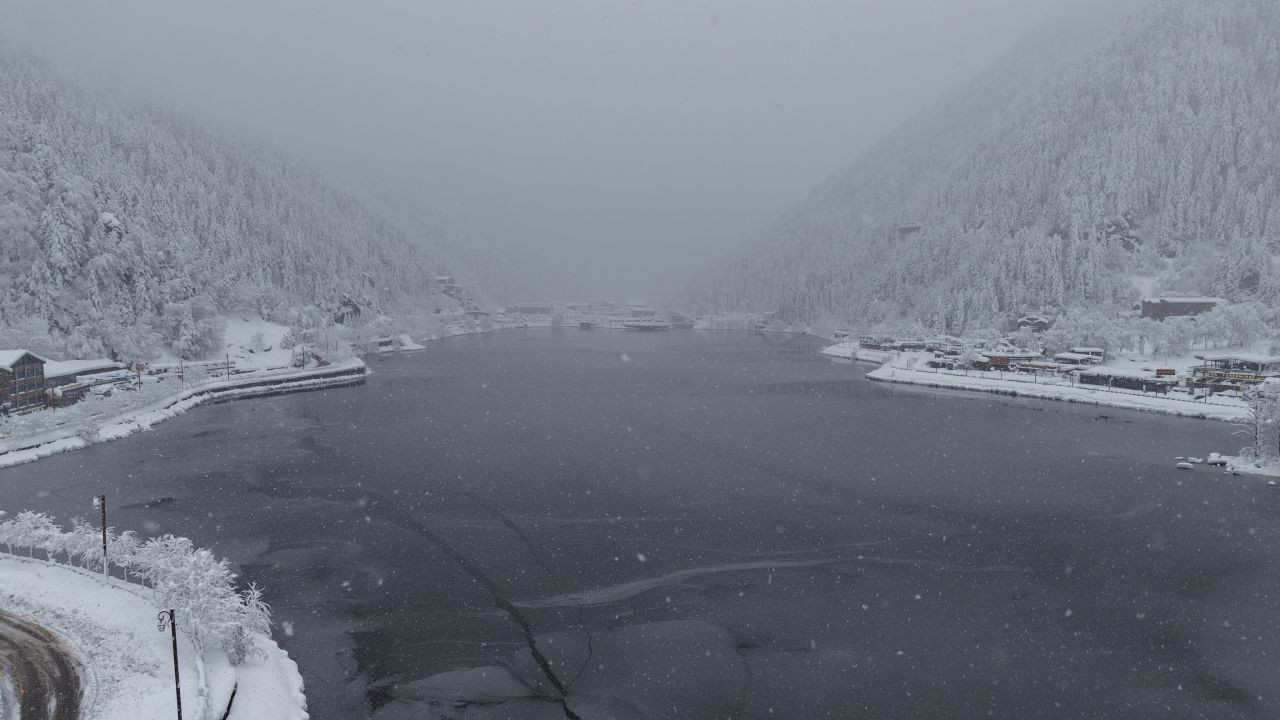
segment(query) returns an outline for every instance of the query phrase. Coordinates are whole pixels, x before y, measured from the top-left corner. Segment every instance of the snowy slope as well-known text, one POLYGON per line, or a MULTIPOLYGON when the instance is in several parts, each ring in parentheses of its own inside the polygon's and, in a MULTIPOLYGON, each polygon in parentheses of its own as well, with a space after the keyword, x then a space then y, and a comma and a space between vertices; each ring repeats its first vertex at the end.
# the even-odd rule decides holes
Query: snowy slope
POLYGON ((691 293, 696 306, 713 309, 779 309, 801 319, 833 314, 864 322, 919 319, 933 329, 959 332, 1034 311, 1076 307, 1126 307, 1139 297, 1132 276, 1155 276, 1143 289, 1198 292, 1236 299, 1280 300, 1280 281, 1269 258, 1280 248, 1280 213, 1274 168, 1280 165, 1280 53, 1274 31, 1280 24, 1280 6, 1269 0, 1153 0, 1124 23, 1087 26, 1082 34, 1054 27, 1018 49, 963 91, 907 125, 816 190, 808 200, 760 235, 752 249, 691 293), (1064 50, 1047 39, 1055 33, 1075 49, 1064 50))
POLYGON ((33 346, 60 357, 98 357, 114 353, 127 360, 151 357, 145 350, 165 346, 190 359, 222 350, 220 315, 246 309, 266 319, 296 326, 316 326, 330 319, 345 295, 366 315, 411 316, 454 305, 430 284, 437 274, 452 273, 448 251, 463 244, 455 233, 432 236, 433 228, 407 231, 299 163, 272 150, 232 140, 171 115, 125 107, 105 93, 79 87, 28 58, 8 54, 0 47, 0 308, 0 346, 33 346))
MULTIPOLYGON (((157 631, 156 610, 147 598, 150 590, 115 580, 107 581, 86 571, 0 554, 0 604, 10 613, 47 627, 78 656, 84 669, 84 720, 167 720, 175 715, 175 703, 170 635, 157 631)), ((212 651, 199 661, 187 637, 179 635, 179 652, 182 677, 184 717, 212 719, 223 717, 233 686, 238 686, 230 720, 304 720, 308 717, 301 679, 295 663, 269 638, 259 639, 266 655, 233 668, 220 651, 212 651)))

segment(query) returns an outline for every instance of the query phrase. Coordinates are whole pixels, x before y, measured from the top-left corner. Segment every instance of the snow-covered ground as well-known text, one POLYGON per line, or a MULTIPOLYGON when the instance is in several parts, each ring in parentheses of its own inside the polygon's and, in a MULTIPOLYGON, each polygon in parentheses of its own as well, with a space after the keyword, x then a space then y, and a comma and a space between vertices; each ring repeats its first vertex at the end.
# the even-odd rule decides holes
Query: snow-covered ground
MULTIPOLYGON (((985 372, 977 370, 943 370, 928 368, 926 364, 931 355, 921 353, 899 353, 879 368, 866 374, 869 379, 878 381, 1076 402, 1186 416, 1231 421, 1241 419, 1248 412, 1245 403, 1233 397, 1216 396, 1208 400, 1194 400, 1182 393, 1159 394, 1082 385, 1060 376, 1034 376, 1017 373, 985 372)), ((1123 359, 1109 366, 1130 370, 1160 367, 1172 367, 1181 371, 1195 362, 1193 357, 1156 361, 1123 359)))
POLYGON ((225 340, 227 348, 225 354, 238 370, 244 369, 251 370, 279 369, 292 367, 294 356, 293 349, 283 347, 283 342, 290 329, 285 326, 267 321, 251 317, 228 317, 226 323, 225 340))
MULTIPOLYGON (((170 634, 157 629, 157 609, 151 605, 145 588, 74 567, 0 554, 0 605, 9 613, 49 629, 72 650, 84 669, 83 719, 88 720, 168 720, 176 715, 170 634)), ((265 656, 253 658, 238 666, 231 666, 222 649, 211 650, 199 659, 186 637, 179 634, 179 651, 183 693, 183 717, 195 720, 222 719, 234 686, 235 698, 229 720, 304 720, 308 718, 301 677, 295 663, 270 638, 257 638, 265 656)))
POLYGON ((1265 459, 1261 461, 1242 456, 1222 455, 1217 458, 1222 464, 1222 469, 1228 472, 1272 478, 1280 478, 1280 459, 1272 458, 1265 459))
POLYGON ((142 385, 130 390, 116 388, 108 395, 95 393, 72 407, 45 410, 8 418, 0 423, 0 468, 16 465, 99 442, 128 436, 210 401, 355 384, 363 380, 366 369, 362 361, 354 359, 320 368, 261 369, 228 377, 214 376, 191 370, 185 385, 176 375, 142 376, 142 385))
POLYGON ((399 350, 403 352, 409 352, 423 350, 427 347, 426 346, 414 341, 408 334, 400 334, 398 337, 399 350))
POLYGON ((861 348, 856 341, 846 341, 828 347, 821 351, 826 356, 838 359, 863 361, 878 364, 882 364, 889 361, 896 355, 892 352, 872 350, 861 348))

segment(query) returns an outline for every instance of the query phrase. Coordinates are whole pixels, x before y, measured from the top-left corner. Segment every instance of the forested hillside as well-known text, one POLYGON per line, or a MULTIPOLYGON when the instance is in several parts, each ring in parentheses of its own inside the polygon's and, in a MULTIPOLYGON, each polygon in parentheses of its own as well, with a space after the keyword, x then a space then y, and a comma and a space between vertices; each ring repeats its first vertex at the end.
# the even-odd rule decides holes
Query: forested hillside
POLYGON ((1280 248, 1280 203, 1275 175, 1280 156, 1280 5, 1270 0, 1157 0, 1145 4, 1125 23, 1107 28, 1111 36, 1096 46, 1057 28, 1019 48, 969 87, 908 124, 814 191, 808 200, 758 237, 751 250, 694 292, 700 308, 773 310, 804 320, 829 315, 863 323, 912 321, 950 332, 995 325, 1025 312, 1128 306, 1139 297, 1138 276, 1153 290, 1195 292, 1273 303, 1280 298, 1280 281, 1271 258, 1280 248))
POLYGON ((454 238, 409 234, 306 167, 274 151, 228 139, 163 112, 134 110, 101 93, 74 86, 29 57, 0 55, 0 346, 22 345, 73 356, 113 354, 123 359, 144 358, 162 346, 190 358, 221 348, 220 315, 232 311, 252 312, 299 328, 318 327, 330 318, 345 294, 370 315, 413 316, 450 301, 434 293, 429 280, 438 273, 454 271, 443 249, 461 244, 454 238))

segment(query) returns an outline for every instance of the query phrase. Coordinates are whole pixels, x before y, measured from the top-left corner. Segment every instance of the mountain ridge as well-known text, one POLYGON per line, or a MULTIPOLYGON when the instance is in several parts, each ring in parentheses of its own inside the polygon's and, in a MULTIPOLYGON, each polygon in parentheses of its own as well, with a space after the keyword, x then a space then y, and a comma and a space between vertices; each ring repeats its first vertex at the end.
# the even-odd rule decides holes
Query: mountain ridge
POLYGON ((1278 286, 1268 255, 1280 229, 1280 207, 1268 200, 1275 180, 1260 169, 1279 159, 1280 136, 1267 118, 1277 106, 1274 30, 1280 25, 1280 10, 1257 0, 1149 1, 1103 41, 1051 68, 1048 76, 1003 77, 1028 64, 1027 48, 1014 52, 962 91, 899 129, 819 187, 802 203, 757 237, 751 249, 703 287, 690 292, 690 303, 702 310, 779 310, 798 320, 832 316, 862 324, 918 322, 943 332, 999 323, 1027 310, 1056 312, 1075 307, 1125 307, 1138 297, 1131 275, 1154 275, 1159 289, 1204 292, 1240 299, 1276 300, 1278 286), (1232 157, 1221 181, 1203 172, 1206 158, 1226 147, 1246 146, 1254 158, 1251 174, 1231 173, 1244 167, 1232 157))
POLYGON ((220 345, 219 315, 244 310, 293 326, 304 335, 328 323, 344 298, 395 321, 421 318, 453 303, 430 284, 435 275, 455 272, 446 251, 461 240, 452 233, 427 238, 373 210, 369 204, 285 153, 222 134, 174 114, 152 108, 139 109, 114 100, 106 92, 71 82, 35 58, 0 50, 0 257, 0 338, 72 356, 113 355, 133 360, 163 347, 190 358, 203 355, 220 345))

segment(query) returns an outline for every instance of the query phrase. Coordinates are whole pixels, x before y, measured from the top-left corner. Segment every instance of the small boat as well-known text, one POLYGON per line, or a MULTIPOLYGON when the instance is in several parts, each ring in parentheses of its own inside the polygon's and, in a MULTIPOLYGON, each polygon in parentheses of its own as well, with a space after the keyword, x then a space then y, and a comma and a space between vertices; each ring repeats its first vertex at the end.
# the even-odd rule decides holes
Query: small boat
POLYGON ((622 322, 622 326, 627 330, 648 331, 663 331, 672 329, 672 324, 668 322, 657 320, 634 320, 622 322))
POLYGON ((674 321, 670 323, 673 329, 686 330, 693 330, 695 327, 695 323, 691 321, 674 321))
POLYGON ((579 328, 582 330, 588 330, 592 329, 596 327, 595 323, 586 321, 584 321, 579 323, 579 328))
POLYGON ((1191 470, 1194 468, 1194 464, 1189 462, 1178 462, 1176 465, 1177 468, 1183 470, 1191 470))

